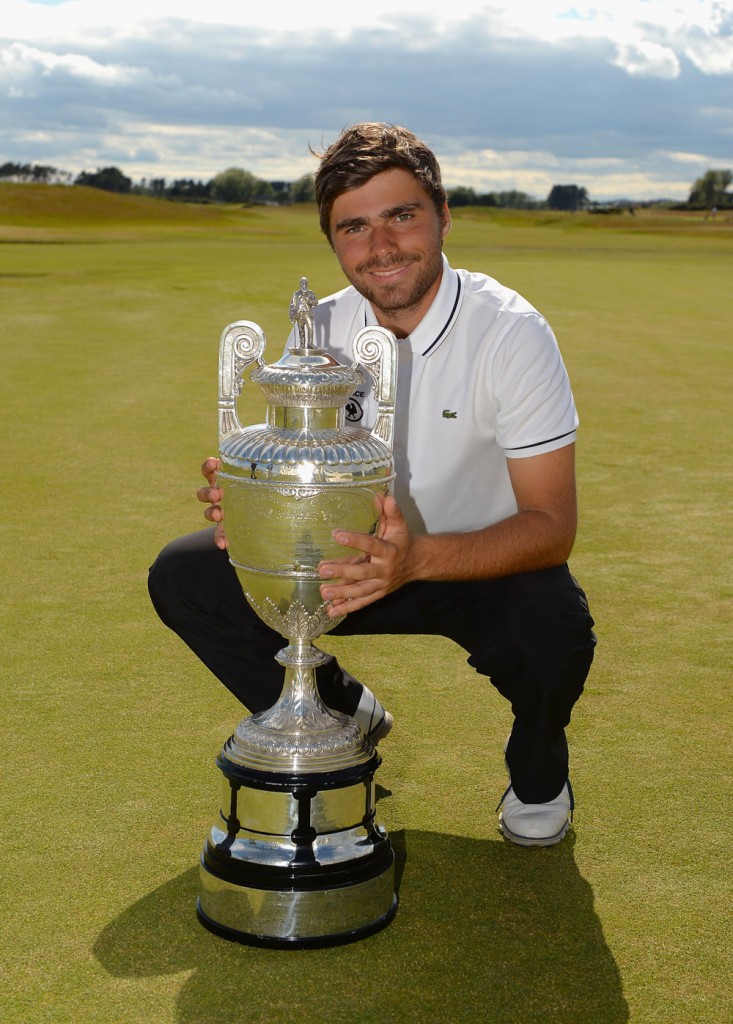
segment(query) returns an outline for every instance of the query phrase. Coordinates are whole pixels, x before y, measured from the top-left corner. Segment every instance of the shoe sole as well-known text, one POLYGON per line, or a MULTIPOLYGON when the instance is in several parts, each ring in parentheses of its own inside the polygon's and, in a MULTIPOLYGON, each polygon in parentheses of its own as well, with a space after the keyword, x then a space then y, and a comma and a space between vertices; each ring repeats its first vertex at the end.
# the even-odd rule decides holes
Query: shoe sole
POLYGON ((527 847, 532 846, 550 846, 559 843, 567 833, 569 828, 570 822, 566 821, 564 825, 559 832, 554 835, 547 837, 529 837, 513 833, 505 824, 501 814, 499 817, 499 827, 503 836, 514 844, 527 847))

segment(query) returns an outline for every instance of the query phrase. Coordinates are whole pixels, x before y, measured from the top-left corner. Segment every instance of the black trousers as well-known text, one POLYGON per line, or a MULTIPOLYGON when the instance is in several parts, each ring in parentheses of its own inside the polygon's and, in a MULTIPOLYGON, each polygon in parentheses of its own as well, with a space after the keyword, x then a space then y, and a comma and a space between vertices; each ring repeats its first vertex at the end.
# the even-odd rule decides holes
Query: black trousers
MULTIPOLYGON (((592 661, 596 639, 585 595, 565 566, 478 582, 415 582, 350 615, 331 632, 336 635, 387 634, 426 634, 447 636, 469 653, 468 663, 486 677, 511 704, 514 720, 506 756, 516 795, 525 802, 544 802, 558 795, 568 776, 568 751, 565 732, 574 705, 581 694, 592 661)), ((149 571, 149 587, 152 601, 162 621, 179 635, 216 677, 252 712, 266 709, 279 698, 284 672, 273 657, 283 645, 282 637, 263 623, 249 607, 227 554, 215 546, 212 528, 177 539, 164 548, 149 571)), ((325 702, 338 711, 354 713, 363 687, 333 659, 317 670, 318 688, 325 702)))

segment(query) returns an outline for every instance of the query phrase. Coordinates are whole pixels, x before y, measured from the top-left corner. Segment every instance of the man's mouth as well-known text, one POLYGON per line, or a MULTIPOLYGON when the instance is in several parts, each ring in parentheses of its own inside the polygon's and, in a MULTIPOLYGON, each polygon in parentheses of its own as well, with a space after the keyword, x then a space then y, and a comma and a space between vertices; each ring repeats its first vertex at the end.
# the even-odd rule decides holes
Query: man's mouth
POLYGON ((405 258, 398 260, 394 260, 387 263, 380 261, 372 261, 357 267, 357 271, 361 273, 369 273, 374 276, 379 278, 386 279, 396 275, 409 265, 416 261, 417 258, 405 258))
POLYGON ((384 270, 380 271, 374 270, 370 272, 372 277, 382 280, 387 281, 400 275, 405 268, 404 263, 388 270, 384 270))

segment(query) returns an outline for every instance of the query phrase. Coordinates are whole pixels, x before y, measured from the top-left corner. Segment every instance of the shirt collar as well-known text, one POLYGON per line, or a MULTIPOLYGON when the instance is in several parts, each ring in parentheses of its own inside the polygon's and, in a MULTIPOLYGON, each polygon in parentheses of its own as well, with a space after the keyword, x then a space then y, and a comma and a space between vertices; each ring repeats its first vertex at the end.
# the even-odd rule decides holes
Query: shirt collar
MULTIPOLYGON (((399 345, 408 345, 416 355, 428 356, 435 350, 448 334, 458 315, 462 294, 460 276, 450 267, 446 255, 442 253, 443 271, 439 289, 431 305, 418 325, 408 337, 399 341, 399 345)), ((376 326, 378 322, 368 301, 364 300, 365 326, 376 326)))

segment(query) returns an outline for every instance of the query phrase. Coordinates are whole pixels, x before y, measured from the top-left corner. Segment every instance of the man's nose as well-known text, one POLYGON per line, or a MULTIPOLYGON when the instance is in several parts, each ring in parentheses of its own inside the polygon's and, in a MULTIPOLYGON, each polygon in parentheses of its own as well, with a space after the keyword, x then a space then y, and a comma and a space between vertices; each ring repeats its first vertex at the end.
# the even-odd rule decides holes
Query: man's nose
POLYGON ((370 242, 371 252, 378 253, 394 252, 397 247, 394 233, 388 224, 377 224, 373 230, 370 242))

